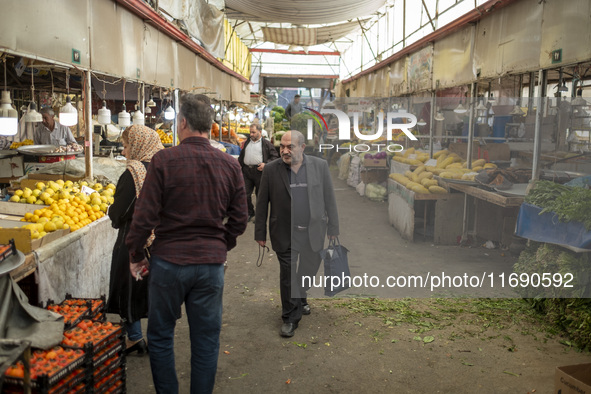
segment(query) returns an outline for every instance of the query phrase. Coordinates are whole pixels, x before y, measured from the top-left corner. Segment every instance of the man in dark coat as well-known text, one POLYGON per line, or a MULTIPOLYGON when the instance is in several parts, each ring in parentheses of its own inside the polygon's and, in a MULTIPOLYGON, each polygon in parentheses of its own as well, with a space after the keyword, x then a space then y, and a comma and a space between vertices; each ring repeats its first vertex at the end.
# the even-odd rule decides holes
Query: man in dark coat
POLYGON ((247 198, 248 214, 248 222, 256 215, 252 201, 253 188, 258 193, 263 169, 267 163, 278 158, 278 154, 272 143, 266 139, 262 137, 262 126, 258 123, 253 123, 250 127, 250 138, 246 141, 238 159, 241 167, 244 180, 247 198))
POLYGON ((280 263, 280 288, 283 324, 279 335, 286 337, 293 336, 302 315, 311 313, 306 297, 307 288, 302 288, 301 277, 315 277, 321 261, 319 253, 323 248, 326 236, 332 239, 339 235, 338 214, 334 191, 328 165, 325 160, 302 154, 306 145, 303 135, 298 131, 287 131, 280 141, 281 160, 275 160, 267 165, 263 174, 257 199, 257 214, 255 222, 255 239, 262 248, 266 245, 267 233, 267 214, 270 203, 269 230, 271 243, 280 263))

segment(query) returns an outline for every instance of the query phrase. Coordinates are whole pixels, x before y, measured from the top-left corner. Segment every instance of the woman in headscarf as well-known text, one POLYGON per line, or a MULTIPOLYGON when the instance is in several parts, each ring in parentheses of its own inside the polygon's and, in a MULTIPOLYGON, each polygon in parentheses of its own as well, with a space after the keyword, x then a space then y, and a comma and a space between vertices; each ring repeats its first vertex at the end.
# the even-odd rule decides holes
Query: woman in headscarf
MULTIPOLYGON (((145 179, 147 168, 154 154, 164 148, 157 133, 153 129, 140 125, 134 125, 127 128, 122 134, 121 139, 124 147, 123 154, 127 159, 127 167, 119 179, 114 197, 114 203, 110 206, 108 214, 112 221, 113 227, 119 229, 118 235, 113 252, 110 276, 110 285, 107 312, 119 314, 125 322, 128 337, 126 350, 128 354, 136 350, 139 355, 147 352, 147 346, 142 333, 140 319, 147 316, 148 306, 148 280, 136 281, 131 275, 129 267, 129 256, 125 242, 131 223, 136 199, 139 195, 145 179)), ((145 247, 149 248, 154 238, 153 233, 145 247)))

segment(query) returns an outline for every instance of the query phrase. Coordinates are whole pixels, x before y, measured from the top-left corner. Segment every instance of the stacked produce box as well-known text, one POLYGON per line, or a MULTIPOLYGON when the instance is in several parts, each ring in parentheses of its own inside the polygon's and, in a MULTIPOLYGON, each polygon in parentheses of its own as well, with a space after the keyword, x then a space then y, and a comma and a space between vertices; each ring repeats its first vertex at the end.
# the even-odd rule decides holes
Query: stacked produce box
MULTIPOLYGON (((120 393, 126 391, 125 354, 125 334, 122 325, 104 321, 105 298, 94 299, 76 298, 67 295, 65 300, 59 304, 49 303, 47 309, 63 315, 65 320, 65 332, 61 344, 49 350, 35 350, 31 358, 31 384, 34 393, 120 393)), ((13 393, 23 392, 24 378, 24 364, 20 361, 7 368, 3 392, 13 393)))

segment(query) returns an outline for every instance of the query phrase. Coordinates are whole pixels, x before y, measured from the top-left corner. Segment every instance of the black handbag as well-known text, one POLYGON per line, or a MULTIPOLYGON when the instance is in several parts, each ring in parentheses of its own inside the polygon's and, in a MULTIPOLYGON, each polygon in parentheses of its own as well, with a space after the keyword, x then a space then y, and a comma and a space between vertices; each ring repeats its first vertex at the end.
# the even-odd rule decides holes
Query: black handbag
POLYGON ((320 255, 324 262, 325 289, 324 296, 333 296, 342 291, 351 287, 351 278, 347 254, 349 250, 340 244, 339 238, 330 240, 328 247, 320 252, 320 255))

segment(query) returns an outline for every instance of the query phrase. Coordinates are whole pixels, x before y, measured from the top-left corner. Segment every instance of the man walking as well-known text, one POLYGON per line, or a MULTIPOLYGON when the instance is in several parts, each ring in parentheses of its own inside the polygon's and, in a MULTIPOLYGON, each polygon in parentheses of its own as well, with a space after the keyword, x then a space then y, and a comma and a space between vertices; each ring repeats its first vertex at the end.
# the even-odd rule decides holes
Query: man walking
POLYGON ((246 142, 239 156, 238 160, 242 169, 246 192, 248 211, 248 222, 256 215, 252 201, 253 188, 258 193, 263 169, 267 163, 279 157, 275 148, 271 142, 262 137, 262 129, 261 125, 257 123, 253 123, 250 127, 250 137, 246 142))
POLYGON ((191 393, 211 393, 214 387, 219 349, 219 338, 221 327, 224 264, 227 252, 236 245, 236 238, 244 232, 247 224, 246 202, 244 184, 239 165, 232 157, 212 147, 208 140, 213 118, 213 111, 203 98, 189 94, 181 98, 177 122, 180 145, 159 152, 153 156, 141 193, 136 203, 131 227, 126 241, 130 254, 130 269, 134 277, 140 278, 149 274, 148 346, 153 379, 157 393, 178 393, 178 382, 176 374, 173 342, 176 320, 181 317, 181 306, 184 302, 190 330, 191 348, 191 393), (153 228, 155 235, 149 264, 143 248, 153 228))
POLYGON ((291 121, 292 117, 297 114, 303 111, 303 109, 302 105, 300 102, 301 95, 297 94, 296 94, 292 102, 288 104, 285 111, 285 115, 288 120, 291 121))
POLYGON ((279 335, 286 337, 292 337, 303 314, 311 313, 306 297, 307 288, 302 288, 302 276, 316 276, 321 260, 319 253, 323 248, 326 235, 331 239, 339 235, 338 214, 334 192, 328 166, 326 161, 315 157, 304 155, 305 141, 303 136, 299 131, 291 130, 282 136, 280 148, 281 160, 276 160, 268 164, 263 173, 257 200, 257 215, 255 221, 255 239, 261 247, 265 247, 267 236, 267 214, 270 203, 269 233, 273 249, 277 254, 280 266, 280 288, 283 324, 279 335))

